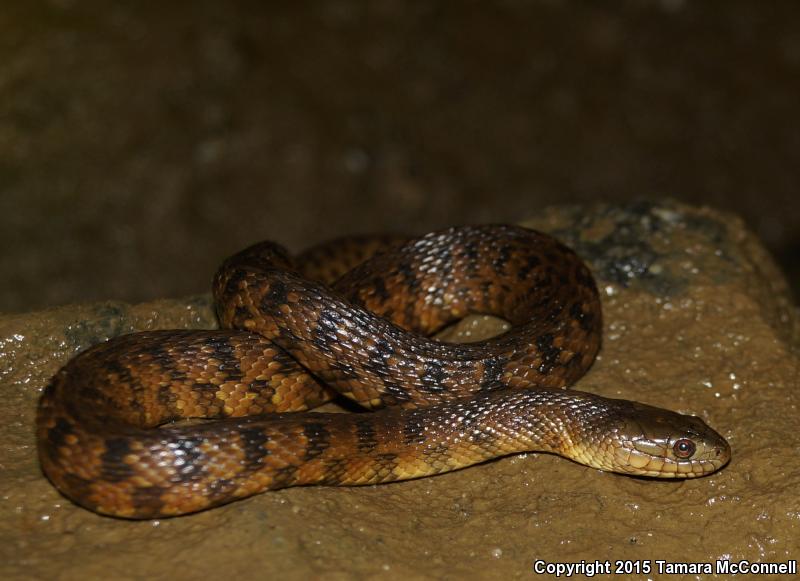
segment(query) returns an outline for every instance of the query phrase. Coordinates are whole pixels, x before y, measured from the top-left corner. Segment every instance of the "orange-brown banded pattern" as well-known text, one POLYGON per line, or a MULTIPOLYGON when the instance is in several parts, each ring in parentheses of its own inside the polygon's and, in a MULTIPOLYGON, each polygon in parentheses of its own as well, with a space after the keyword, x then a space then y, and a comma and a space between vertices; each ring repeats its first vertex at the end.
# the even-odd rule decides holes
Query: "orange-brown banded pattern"
POLYGON ((117 338, 83 352, 62 368, 42 395, 37 418, 39 457, 45 474, 70 500, 99 513, 128 518, 152 518, 192 513, 270 489, 309 484, 346 485, 374 484, 441 473, 519 451, 551 451, 593 467, 625 473, 670 477, 695 477, 712 472, 728 461, 728 443, 697 418, 624 401, 564 389, 587 371, 599 349, 602 325, 599 297, 591 273, 575 253, 549 236, 520 227, 497 225, 453 228, 408 241, 390 237, 349 239, 308 251, 293 261, 282 247, 270 242, 259 243, 226 260, 214 279, 214 295, 222 331, 150 331, 117 338), (494 314, 511 322, 511 329, 499 337, 472 344, 448 344, 429 338, 434 332, 470 313, 494 314), (373 413, 286 413, 311 409, 339 393, 373 413), (195 418, 213 421, 179 422, 195 418))

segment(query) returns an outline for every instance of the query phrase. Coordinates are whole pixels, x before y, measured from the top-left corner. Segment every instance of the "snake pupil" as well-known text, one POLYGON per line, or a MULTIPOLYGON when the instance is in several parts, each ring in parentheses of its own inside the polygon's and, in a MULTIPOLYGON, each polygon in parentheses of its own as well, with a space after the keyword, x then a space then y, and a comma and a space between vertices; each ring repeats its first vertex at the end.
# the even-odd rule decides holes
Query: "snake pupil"
POLYGON ((695 443, 688 439, 681 439, 676 441, 673 447, 673 449, 675 456, 681 459, 688 459, 695 453, 696 449, 695 443))

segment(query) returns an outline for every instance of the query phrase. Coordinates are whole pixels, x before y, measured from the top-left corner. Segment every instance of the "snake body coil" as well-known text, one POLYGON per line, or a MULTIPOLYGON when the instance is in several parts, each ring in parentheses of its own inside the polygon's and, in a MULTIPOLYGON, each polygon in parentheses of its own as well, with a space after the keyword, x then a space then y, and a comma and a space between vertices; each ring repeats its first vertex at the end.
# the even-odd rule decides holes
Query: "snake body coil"
POLYGON ((214 279, 214 294, 222 331, 154 331, 123 336, 84 351, 60 370, 43 394, 37 416, 39 457, 44 473, 68 498, 96 512, 127 518, 152 518, 196 512, 270 489, 309 484, 347 485, 372 484, 438 474, 518 451, 550 451, 600 469, 647 476, 692 477, 711 473, 726 463, 731 453, 725 440, 697 418, 632 402, 561 389, 575 382, 591 365, 600 345, 602 322, 598 292, 589 270, 571 250, 544 234, 514 226, 457 227, 409 241, 363 239, 355 254, 351 244, 314 249, 293 262, 281 247, 265 241, 226 260, 214 279), (492 314, 510 321, 511 329, 499 337, 472 344, 449 344, 427 337, 470 312, 492 314), (374 413, 282 413, 306 410, 330 399, 340 393, 374 413), (193 418, 216 420, 207 422, 179 422, 193 418))

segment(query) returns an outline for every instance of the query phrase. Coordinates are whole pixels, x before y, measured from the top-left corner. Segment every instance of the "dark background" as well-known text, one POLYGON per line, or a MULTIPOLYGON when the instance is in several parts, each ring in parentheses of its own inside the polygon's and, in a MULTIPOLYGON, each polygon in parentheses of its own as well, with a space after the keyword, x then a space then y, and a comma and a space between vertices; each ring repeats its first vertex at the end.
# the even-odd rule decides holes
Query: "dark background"
POLYGON ((523 220, 545 205, 666 196, 738 212, 766 243, 795 282, 800 273, 800 2, 640 0, 601 6, 569 0, 484 2, 333 1, 310 4, 245 1, 135 2, 5 0, 0 21, 0 311, 18 311, 71 302, 111 298, 137 300, 205 291, 221 258, 260 238, 275 238, 295 250, 326 238, 357 231, 420 232, 451 223, 523 220))

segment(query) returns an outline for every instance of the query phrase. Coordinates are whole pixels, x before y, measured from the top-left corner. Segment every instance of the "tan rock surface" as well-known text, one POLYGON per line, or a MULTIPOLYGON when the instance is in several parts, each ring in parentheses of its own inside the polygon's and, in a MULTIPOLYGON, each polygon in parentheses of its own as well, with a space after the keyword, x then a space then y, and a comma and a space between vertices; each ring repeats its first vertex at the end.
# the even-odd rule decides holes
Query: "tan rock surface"
MULTIPOLYGON (((731 216, 669 203, 573 208, 547 210, 526 224, 554 233, 572 246, 592 265, 602 290, 605 314, 605 343, 599 359, 577 388, 697 414, 728 438, 734 453, 730 465, 710 478, 681 482, 636 479, 592 470, 553 456, 529 453, 430 479, 363 488, 301 488, 272 492, 193 516, 158 521, 130 522, 93 515, 62 498, 39 472, 33 437, 34 412, 39 393, 55 370, 77 351, 120 333, 153 328, 208 328, 214 324, 207 297, 142 304, 101 303, 0 318, 0 387, 4 401, 0 463, 0 577, 4 579, 169 578, 327 578, 528 578, 534 561, 626 560, 708 562, 723 558, 778 562, 799 557, 800 469, 797 462, 798 404, 797 314, 787 301, 785 283, 762 247, 731 216)), ((467 325, 475 333, 486 325, 479 319, 467 325)))

